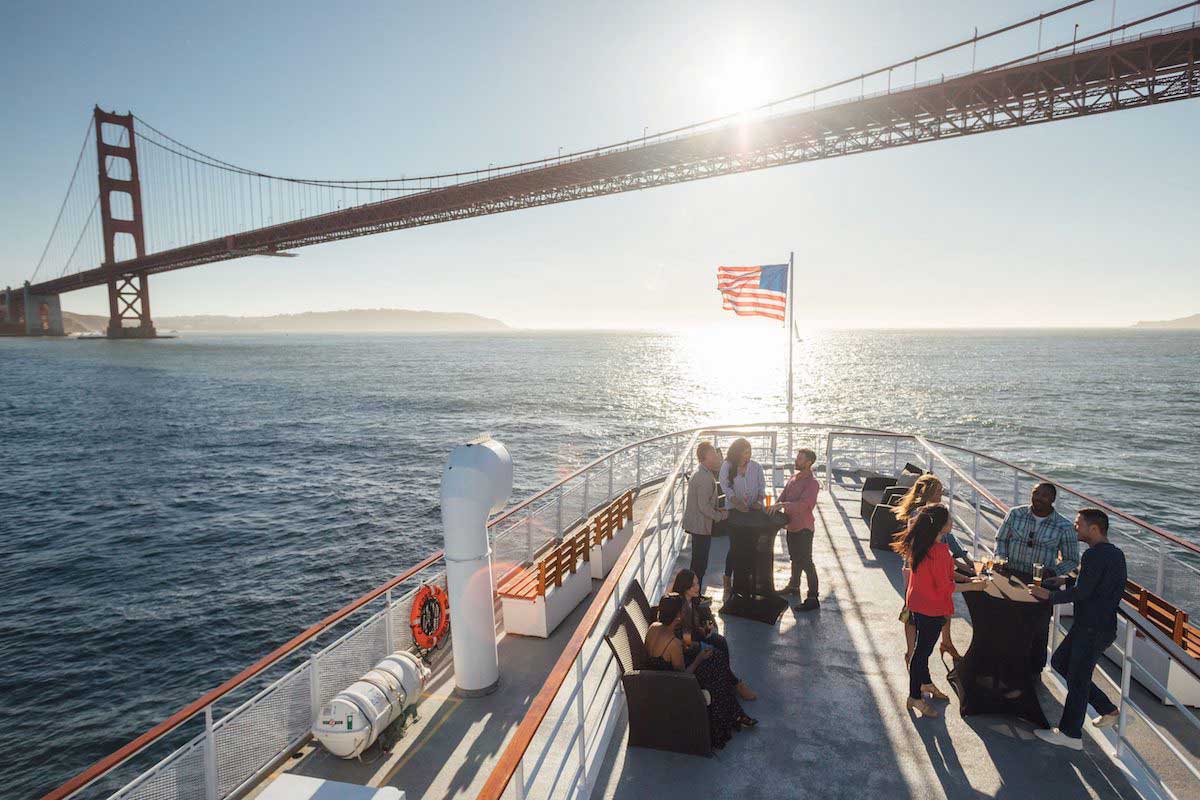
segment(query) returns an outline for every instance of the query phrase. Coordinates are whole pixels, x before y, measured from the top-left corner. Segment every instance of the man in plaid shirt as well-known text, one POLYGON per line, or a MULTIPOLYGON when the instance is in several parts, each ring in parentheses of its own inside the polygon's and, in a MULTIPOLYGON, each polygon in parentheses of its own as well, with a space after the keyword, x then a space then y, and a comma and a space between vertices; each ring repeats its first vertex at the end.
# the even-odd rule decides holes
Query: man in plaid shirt
POLYGON ((996 557, 1007 558, 1009 569, 1027 576, 1032 574, 1034 564, 1043 564, 1045 577, 1066 575, 1079 566, 1078 542, 1072 524, 1053 508, 1057 493, 1052 483, 1040 483, 1033 487, 1030 505, 1014 507, 1007 514, 997 534, 996 543, 996 557))

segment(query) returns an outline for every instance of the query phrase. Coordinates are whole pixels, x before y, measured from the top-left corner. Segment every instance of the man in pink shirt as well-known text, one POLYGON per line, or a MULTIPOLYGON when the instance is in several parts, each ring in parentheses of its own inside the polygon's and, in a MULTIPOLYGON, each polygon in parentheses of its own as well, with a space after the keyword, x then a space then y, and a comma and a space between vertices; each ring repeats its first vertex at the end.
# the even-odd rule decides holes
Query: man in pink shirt
POLYGON ((798 451, 795 461, 796 471, 786 484, 778 499, 778 503, 783 507, 787 515, 786 535, 789 554, 791 559, 791 577, 786 587, 782 590, 782 594, 799 594, 801 571, 807 579, 807 598, 798 608, 804 611, 819 610, 818 589, 818 579, 812 555, 815 524, 814 511, 820 488, 819 483, 811 471, 817 457, 813 450, 805 448, 798 451))

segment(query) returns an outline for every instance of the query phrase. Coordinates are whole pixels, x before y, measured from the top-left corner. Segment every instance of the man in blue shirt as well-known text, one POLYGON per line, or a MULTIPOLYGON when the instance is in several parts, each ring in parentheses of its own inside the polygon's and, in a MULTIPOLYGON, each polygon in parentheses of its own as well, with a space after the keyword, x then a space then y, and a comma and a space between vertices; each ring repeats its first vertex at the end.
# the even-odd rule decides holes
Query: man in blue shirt
POLYGON ((1051 658, 1052 667, 1066 680, 1068 690, 1059 727, 1048 730, 1036 730, 1035 734, 1045 742, 1077 750, 1082 750, 1082 727, 1088 704, 1100 714, 1091 721, 1098 727, 1106 727, 1118 722, 1119 710, 1092 681, 1093 672, 1099 658, 1115 639, 1117 630, 1117 612, 1127 580, 1126 562, 1122 551, 1108 540, 1108 516, 1101 509, 1085 508, 1078 512, 1074 525, 1078 540, 1089 546, 1083 556, 1078 578, 1071 588, 1054 591, 1038 586, 1030 587, 1031 593, 1040 600, 1055 604, 1074 603, 1074 620, 1070 630, 1051 658))
POLYGON ((1033 487, 1030 505, 1014 507, 1008 513, 996 535, 996 557, 1007 558, 1010 569, 1025 576, 1032 575, 1034 564, 1043 564, 1045 576, 1064 576, 1076 568, 1079 562, 1078 547, 1075 534, 1070 523, 1054 509, 1057 491, 1052 483, 1040 483, 1033 487))

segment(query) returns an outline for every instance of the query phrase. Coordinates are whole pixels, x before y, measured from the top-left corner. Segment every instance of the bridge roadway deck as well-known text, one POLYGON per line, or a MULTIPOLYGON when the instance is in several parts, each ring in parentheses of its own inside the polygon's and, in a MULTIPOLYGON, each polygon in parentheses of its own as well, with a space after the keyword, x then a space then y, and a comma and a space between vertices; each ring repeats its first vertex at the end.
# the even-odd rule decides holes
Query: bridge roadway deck
MULTIPOLYGON (((757 729, 739 734, 715 758, 705 759, 625 746, 624 704, 592 795, 599 800, 671 795, 758 799, 896 797, 929 798, 1136 798, 1123 772, 1086 736, 1084 752, 1075 753, 1039 743, 1029 723, 1000 717, 961 718, 953 699, 940 719, 917 719, 903 708, 907 685, 903 632, 896 618, 901 602, 902 581, 898 557, 869 549, 867 527, 858 516, 858 497, 853 488, 836 487, 833 495, 821 492, 814 553, 821 579, 822 609, 814 613, 789 610, 775 627, 736 617, 721 617, 721 626, 731 643, 735 669, 760 695, 745 708, 761 721, 757 729)), ((413 799, 475 797, 582 615, 582 605, 546 640, 504 635, 499 641, 502 690, 486 698, 463 700, 453 696, 449 668, 435 675, 420 705, 422 717, 392 751, 362 762, 338 760, 311 744, 283 770, 362 785, 395 785, 413 799)), ((714 541, 706 589, 719 609, 721 571, 728 540, 714 541)), ((965 651, 972 633, 961 598, 956 598, 955 641, 965 651)), ((775 555, 776 584, 783 585, 790 569, 781 535, 775 555)), ((1046 686, 1041 700, 1050 720, 1058 719, 1062 700, 1046 686)), ((654 495, 645 493, 634 506, 637 520, 649 510, 654 495)), ((945 671, 934 658, 931 666, 935 682, 946 688, 945 671)), ((552 724, 562 709, 554 707, 546 721, 552 724)), ((691 554, 685 549, 678 566, 686 566, 691 554)))

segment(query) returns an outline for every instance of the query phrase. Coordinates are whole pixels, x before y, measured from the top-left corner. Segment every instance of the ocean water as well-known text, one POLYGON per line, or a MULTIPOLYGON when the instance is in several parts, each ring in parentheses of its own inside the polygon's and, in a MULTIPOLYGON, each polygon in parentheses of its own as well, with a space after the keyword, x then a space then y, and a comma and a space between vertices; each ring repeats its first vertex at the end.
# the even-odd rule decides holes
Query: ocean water
MULTIPOLYGON (((0 339, 0 670, 6 724, 0 727, 0 782, 5 797, 34 797, 85 767, 332 610, 419 559, 440 543, 437 480, 450 447, 485 431, 505 442, 514 456, 516 501, 596 456, 637 438, 709 422, 784 420, 785 357, 779 334, 749 327, 722 333, 508 333, 500 335, 190 335, 174 341, 126 342, 0 339)), ((1200 332, 1098 331, 810 331, 797 346, 797 419, 919 432, 1026 464, 1192 540, 1200 540, 1200 497, 1193 489, 1200 456, 1200 332)))

